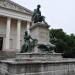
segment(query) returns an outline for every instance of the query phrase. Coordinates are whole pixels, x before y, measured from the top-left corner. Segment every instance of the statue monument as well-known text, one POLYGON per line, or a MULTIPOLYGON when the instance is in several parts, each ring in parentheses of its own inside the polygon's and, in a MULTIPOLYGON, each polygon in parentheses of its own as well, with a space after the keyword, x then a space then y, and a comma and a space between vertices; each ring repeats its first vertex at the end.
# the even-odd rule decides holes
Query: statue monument
POLYGON ((47 23, 45 21, 45 17, 41 15, 41 10, 40 12, 41 5, 37 5, 37 9, 34 9, 34 11, 32 15, 32 21, 35 23, 40 22, 42 22, 47 23))
MULTIPOLYGON (((44 16, 41 15, 41 11, 39 10, 40 8, 40 4, 39 6, 38 4, 37 9, 35 9, 32 16, 32 20, 33 22, 30 28, 30 33, 29 35, 27 31, 25 31, 24 38, 24 44, 22 45, 20 53, 16 53, 16 57, 13 59, 1 60, 0 63, 0 68, 1 66, 0 70, 1 74, 0 75, 61 75, 59 74, 63 75, 65 71, 67 68, 68 73, 71 68, 73 73, 73 70, 72 68, 74 67, 70 67, 70 68, 69 70, 69 66, 74 66, 75 65, 74 60, 73 65, 71 61, 67 62, 67 61, 56 61, 58 60, 62 60, 61 54, 55 54, 49 53, 51 45, 49 42, 49 26, 45 21, 45 20, 44 16), (68 63, 68 64, 67 66, 66 63, 68 63), (46 52, 47 50, 47 54, 46 52), (60 66, 59 64, 60 62, 60 66), (66 66, 65 68, 65 64, 66 66), (64 69, 64 72, 63 71, 64 69)), ((75 72, 75 67, 74 70, 75 72)))
POLYGON ((34 9, 34 11, 32 15, 32 23, 33 21, 31 28, 30 27, 31 36, 27 34, 29 33, 26 31, 25 32, 24 39, 24 43, 21 49, 21 53, 30 52, 28 53, 33 52, 43 51, 41 52, 46 51, 50 51, 49 37, 49 28, 48 30, 49 26, 45 21, 45 17, 41 15, 40 7, 42 6, 38 5, 37 4, 37 9, 34 9), (36 38, 37 39, 32 39, 34 38, 36 38), (30 41, 31 40, 33 41, 30 41), (33 37, 33 38, 32 38, 32 37, 33 37))

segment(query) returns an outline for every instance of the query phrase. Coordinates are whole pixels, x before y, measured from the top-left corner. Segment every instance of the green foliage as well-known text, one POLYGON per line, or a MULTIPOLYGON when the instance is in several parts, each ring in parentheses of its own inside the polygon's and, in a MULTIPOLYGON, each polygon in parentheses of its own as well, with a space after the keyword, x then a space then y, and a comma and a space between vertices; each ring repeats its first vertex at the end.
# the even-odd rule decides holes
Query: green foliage
POLYGON ((70 58, 74 58, 75 56, 75 35, 74 34, 68 35, 61 29, 51 29, 50 32, 50 42, 56 45, 56 47, 54 49, 55 52, 59 53, 63 53, 63 57, 70 58))

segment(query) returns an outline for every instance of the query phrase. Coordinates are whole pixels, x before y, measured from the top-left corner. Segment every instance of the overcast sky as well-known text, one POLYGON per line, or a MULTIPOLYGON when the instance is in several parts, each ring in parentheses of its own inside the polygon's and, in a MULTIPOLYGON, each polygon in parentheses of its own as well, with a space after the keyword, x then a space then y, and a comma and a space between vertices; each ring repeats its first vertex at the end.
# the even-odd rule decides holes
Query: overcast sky
POLYGON ((46 22, 47 21, 50 26, 51 24, 51 28, 61 28, 68 34, 74 33, 75 35, 75 0, 11 0, 31 10, 34 10, 38 4, 41 4, 41 8, 42 16, 43 14, 46 18, 46 22))

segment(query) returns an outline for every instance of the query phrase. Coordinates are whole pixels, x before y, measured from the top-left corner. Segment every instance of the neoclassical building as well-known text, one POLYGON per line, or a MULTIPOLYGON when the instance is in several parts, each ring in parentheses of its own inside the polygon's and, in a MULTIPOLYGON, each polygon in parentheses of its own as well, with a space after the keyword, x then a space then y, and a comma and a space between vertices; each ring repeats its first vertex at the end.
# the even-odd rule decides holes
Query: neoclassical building
POLYGON ((20 49, 23 43, 23 39, 25 30, 27 30, 29 33, 29 29, 31 25, 31 19, 32 11, 31 11, 28 9, 23 7, 18 4, 15 3, 10 0, 0 0, 0 51, 12 51, 10 52, 15 51, 20 51, 20 49))

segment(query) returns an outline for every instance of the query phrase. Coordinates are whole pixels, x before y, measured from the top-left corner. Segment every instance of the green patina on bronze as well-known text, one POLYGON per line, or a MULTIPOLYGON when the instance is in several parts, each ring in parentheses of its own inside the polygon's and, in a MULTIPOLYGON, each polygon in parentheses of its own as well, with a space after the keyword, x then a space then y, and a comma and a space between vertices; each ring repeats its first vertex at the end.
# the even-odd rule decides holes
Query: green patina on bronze
POLYGON ((24 39, 24 43, 22 47, 21 48, 21 53, 27 52, 31 52, 37 44, 38 40, 37 39, 33 39, 30 35, 29 36, 27 31, 25 31, 24 39))
POLYGON ((31 52, 32 52, 32 51, 36 45, 38 48, 39 49, 41 49, 39 50, 44 52, 45 51, 50 52, 50 47, 51 46, 42 44, 38 44, 37 45, 38 41, 37 39, 33 39, 30 35, 29 36, 27 31, 25 31, 24 40, 24 44, 22 45, 20 53, 31 52))
MULTIPOLYGON (((29 36, 27 31, 25 31, 24 39, 24 43, 21 48, 21 51, 19 52, 23 53, 28 52, 32 52, 32 51, 36 45, 37 47, 37 48, 41 50, 42 51, 50 51, 50 45, 46 45, 42 44, 43 45, 39 44, 40 45, 36 44, 38 43, 38 40, 37 39, 33 39, 30 35, 29 36)), ((45 22, 43 23, 47 24, 45 21, 45 17, 41 15, 40 7, 42 6, 38 5, 37 4, 37 9, 34 9, 34 11, 32 16, 32 20, 34 23, 41 22, 45 22)))
POLYGON ((43 52, 46 51, 50 52, 50 45, 38 44, 37 45, 38 41, 37 39, 33 39, 30 35, 29 36, 27 31, 25 31, 24 40, 24 44, 22 45, 20 53, 31 52, 33 52, 31 51, 35 49, 34 48, 36 45, 38 49, 43 52))
POLYGON ((42 6, 38 5, 37 4, 37 9, 34 9, 34 11, 32 15, 32 21, 35 23, 44 21, 42 22, 47 23, 45 21, 45 17, 41 15, 40 7, 42 6))

